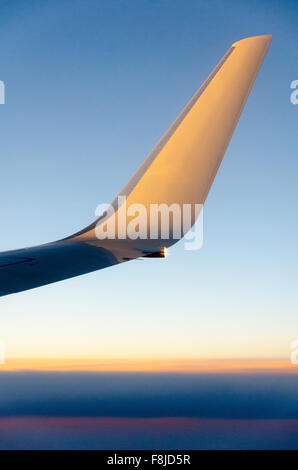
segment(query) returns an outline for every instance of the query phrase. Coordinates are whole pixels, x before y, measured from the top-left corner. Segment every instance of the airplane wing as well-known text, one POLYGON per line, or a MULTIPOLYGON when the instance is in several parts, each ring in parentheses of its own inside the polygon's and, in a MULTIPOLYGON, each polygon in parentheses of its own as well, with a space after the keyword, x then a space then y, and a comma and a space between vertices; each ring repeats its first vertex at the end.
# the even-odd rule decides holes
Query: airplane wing
MULTIPOLYGON (((126 197, 126 205, 141 204, 147 208, 152 204, 203 204, 206 198, 227 147, 272 38, 271 34, 241 40, 232 45, 203 84, 194 95, 175 121, 118 196, 126 197)), ((148 256, 164 256, 164 246, 169 246, 177 241, 172 238, 168 241, 159 237, 155 239, 124 239, 120 238, 101 240, 96 235, 98 225, 108 222, 100 216, 92 225, 65 239, 39 246, 0 253, 0 296, 6 295, 30 289, 97 270, 136 258, 148 256)), ((121 209, 118 198, 111 204, 115 209, 115 216, 119 218, 121 209)), ((191 223, 195 222, 194 215, 191 223)))

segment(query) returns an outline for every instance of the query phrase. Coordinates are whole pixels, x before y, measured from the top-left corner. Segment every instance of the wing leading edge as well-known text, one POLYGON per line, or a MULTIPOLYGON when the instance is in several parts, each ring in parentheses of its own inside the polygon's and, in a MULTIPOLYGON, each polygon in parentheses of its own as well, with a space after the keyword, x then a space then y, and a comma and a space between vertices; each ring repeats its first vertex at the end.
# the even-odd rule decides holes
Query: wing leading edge
MULTIPOLYGON (((203 204, 209 191, 264 57, 272 38, 270 35, 247 38, 233 44, 175 121, 124 188, 119 195, 126 197, 128 206, 135 203, 142 204, 149 210, 150 204, 203 204)), ((95 228, 100 221, 98 218, 92 225, 65 239, 39 246, 0 253, 0 296, 6 295, 30 289, 80 275, 153 253, 161 251, 165 243, 161 238, 154 240, 132 240, 126 239, 100 240, 96 237, 95 228)), ((113 204, 117 215, 119 209, 116 198, 113 204)), ((171 240, 169 244, 174 244, 177 240, 171 240)))

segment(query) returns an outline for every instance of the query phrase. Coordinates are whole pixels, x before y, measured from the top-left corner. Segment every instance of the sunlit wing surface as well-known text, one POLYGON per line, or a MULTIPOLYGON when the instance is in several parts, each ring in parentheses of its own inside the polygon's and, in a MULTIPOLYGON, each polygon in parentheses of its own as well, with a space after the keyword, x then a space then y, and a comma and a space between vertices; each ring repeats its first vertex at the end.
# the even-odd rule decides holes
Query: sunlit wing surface
MULTIPOLYGON (((137 203, 142 204, 149 210, 149 204, 203 204, 206 198, 257 74, 271 40, 272 35, 264 35, 245 39, 233 44, 160 141, 120 193, 127 198, 127 206, 137 203)), ((12 251, 0 253, 0 296, 30 289, 90 272, 143 256, 149 256, 161 253, 166 241, 160 238, 154 240, 126 239, 99 240, 95 232, 96 226, 101 223, 99 219, 87 228, 65 239, 44 245, 12 251)), ((117 215, 120 210, 115 199, 113 203, 117 215)), ((168 240, 167 247, 178 240, 168 240)))

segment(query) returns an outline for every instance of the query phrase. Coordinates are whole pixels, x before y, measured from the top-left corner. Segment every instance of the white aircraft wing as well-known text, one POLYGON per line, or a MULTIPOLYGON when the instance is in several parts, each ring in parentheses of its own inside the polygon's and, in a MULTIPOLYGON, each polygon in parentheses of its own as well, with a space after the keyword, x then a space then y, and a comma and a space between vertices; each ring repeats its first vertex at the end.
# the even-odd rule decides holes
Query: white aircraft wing
MULTIPOLYGON (((244 39, 233 44, 169 129, 119 195, 126 196, 126 205, 142 204, 149 210, 150 204, 203 204, 206 198, 257 74, 271 40, 271 34, 244 39)), ((0 296, 6 295, 30 289, 100 269, 143 256, 163 256, 163 248, 178 241, 173 239, 167 241, 161 238, 155 239, 119 239, 99 240, 96 234, 96 227, 102 223, 100 217, 92 225, 65 239, 39 246, 0 253, 0 296)), ((116 212, 116 218, 120 210, 116 199, 112 204, 116 212)))

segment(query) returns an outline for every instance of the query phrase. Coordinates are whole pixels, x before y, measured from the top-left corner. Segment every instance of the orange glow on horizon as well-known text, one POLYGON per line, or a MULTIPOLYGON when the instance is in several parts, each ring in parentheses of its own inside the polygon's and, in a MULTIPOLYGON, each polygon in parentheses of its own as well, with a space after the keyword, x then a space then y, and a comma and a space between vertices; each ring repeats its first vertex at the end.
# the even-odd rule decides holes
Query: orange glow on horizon
POLYGON ((281 359, 204 359, 188 358, 190 359, 160 358, 93 358, 8 358, 5 363, 0 366, 0 371, 19 371, 23 370, 46 371, 61 371, 112 372, 164 372, 193 373, 298 373, 298 367, 291 364, 289 360, 281 359))

